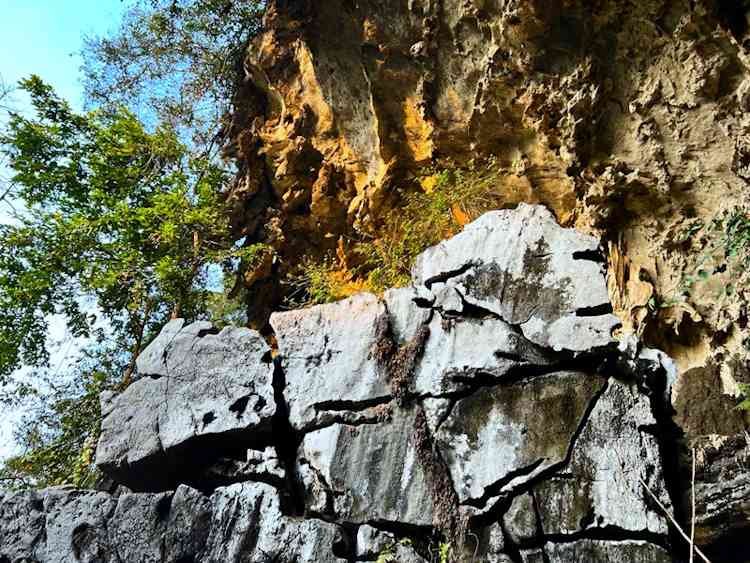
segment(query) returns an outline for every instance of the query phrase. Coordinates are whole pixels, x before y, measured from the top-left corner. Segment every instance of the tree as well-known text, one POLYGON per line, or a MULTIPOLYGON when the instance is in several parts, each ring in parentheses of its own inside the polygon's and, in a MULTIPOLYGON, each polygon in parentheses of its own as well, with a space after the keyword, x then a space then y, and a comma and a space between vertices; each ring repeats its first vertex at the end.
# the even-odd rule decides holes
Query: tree
POLYGON ((265 1, 260 0, 135 0, 126 13, 118 31, 111 36, 87 38, 83 52, 86 92, 92 103, 98 106, 126 105, 146 120, 158 119, 169 123, 181 133, 188 133, 196 148, 206 153, 219 144, 213 141, 221 129, 239 82, 243 78, 242 63, 251 39, 260 31, 265 1))
POLYGON ((17 395, 21 395, 24 415, 15 434, 22 453, 6 460, 0 467, 0 486, 45 487, 66 483, 81 487, 94 486, 100 476, 93 464, 94 451, 100 430, 101 418, 99 394, 117 384, 128 362, 128 355, 120 352, 119 342, 93 344, 84 349, 70 371, 61 378, 59 373, 36 373, 35 385, 16 390, 17 395))
POLYGON ((221 193, 230 173, 218 157, 232 100, 243 73, 242 63, 250 41, 260 30, 264 0, 133 0, 120 26, 114 35, 88 39, 83 50, 85 86, 91 113, 77 114, 36 76, 21 83, 31 96, 37 116, 31 120, 12 112, 8 129, 0 138, 0 156, 9 160, 13 177, 1 179, 0 201, 13 202, 19 208, 10 224, 0 225, 0 386, 15 381, 5 399, 24 402, 27 415, 16 436, 25 453, 6 461, 0 469, 0 480, 39 486, 68 482, 81 486, 91 484, 91 453, 99 431, 99 392, 108 388, 123 388, 129 383, 136 356, 169 317, 181 316, 189 319, 222 316, 236 320, 238 308, 223 294, 206 290, 216 269, 232 275, 270 252, 264 245, 234 246, 221 193), (92 339, 79 360, 56 373, 41 369, 20 385, 11 376, 20 366, 47 366, 50 354, 46 340, 51 317, 62 314, 72 334, 92 339))
POLYGON ((259 248, 234 248, 229 238, 229 228, 221 196, 225 172, 206 159, 191 159, 170 126, 159 126, 151 133, 126 109, 77 114, 36 76, 21 83, 30 96, 37 116, 34 120, 12 113, 7 133, 0 140, 14 173, 15 197, 24 203, 25 212, 18 214, 13 223, 0 226, 0 376, 6 377, 18 367, 44 365, 49 355, 44 343, 50 314, 63 313, 74 336, 92 336, 93 318, 81 303, 82 296, 91 296, 112 330, 128 340, 130 357, 138 355, 146 338, 169 317, 197 318, 204 312, 210 264, 218 264, 229 270, 241 259, 252 260, 259 248))

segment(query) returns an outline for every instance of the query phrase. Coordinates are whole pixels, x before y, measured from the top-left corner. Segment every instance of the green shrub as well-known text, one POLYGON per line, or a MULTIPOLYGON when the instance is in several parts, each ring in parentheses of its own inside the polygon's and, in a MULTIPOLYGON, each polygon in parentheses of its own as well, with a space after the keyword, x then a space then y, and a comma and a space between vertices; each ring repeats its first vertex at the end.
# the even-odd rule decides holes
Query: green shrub
POLYGON ((491 161, 485 164, 464 169, 454 169, 432 170, 420 179, 421 190, 400 194, 403 204, 392 210, 385 219, 378 237, 359 244, 357 249, 364 259, 362 269, 372 290, 378 292, 388 288, 407 285, 410 280, 410 272, 416 257, 426 249, 455 234, 466 224, 488 210, 504 207, 506 201, 502 179, 503 172, 491 161))
POLYGON ((286 286, 286 295, 283 307, 289 309, 334 302, 350 296, 356 293, 369 290, 366 281, 356 276, 356 272, 350 272, 343 266, 338 264, 330 255, 318 260, 308 256, 303 259, 296 271, 290 273, 282 283, 286 286))

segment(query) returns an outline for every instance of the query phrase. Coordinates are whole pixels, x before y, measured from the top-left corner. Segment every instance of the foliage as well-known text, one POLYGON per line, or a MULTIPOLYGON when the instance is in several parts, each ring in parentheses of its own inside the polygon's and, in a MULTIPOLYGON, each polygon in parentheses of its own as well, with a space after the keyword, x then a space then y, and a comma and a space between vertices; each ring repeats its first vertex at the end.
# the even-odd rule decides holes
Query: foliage
POLYGON ((750 266, 750 214, 739 208, 734 208, 706 225, 699 221, 690 222, 679 242, 700 245, 700 251, 695 255, 691 266, 680 281, 677 297, 665 302, 662 306, 672 306, 688 298, 697 291, 711 290, 714 300, 721 300, 734 294, 737 289, 742 286, 750 266))
POLYGON ((398 545, 405 546, 412 546, 412 541, 408 538, 403 538, 397 542, 392 544, 379 553, 376 563, 398 563, 396 549, 398 545))
POLYGON ((32 388, 20 404, 24 407, 25 415, 16 433, 16 439, 23 452, 5 461, 0 471, 0 481, 4 486, 19 487, 29 486, 40 487, 69 484, 79 487, 89 487, 94 485, 98 477, 93 465, 93 456, 100 429, 99 393, 104 390, 113 388, 118 382, 127 362, 127 355, 119 354, 114 346, 110 345, 93 345, 84 350, 74 369, 61 383, 57 377, 43 377, 44 393, 32 388))
POLYGON ((336 264, 332 257, 328 256, 319 261, 309 257, 304 258, 296 271, 291 273, 283 282, 288 290, 284 307, 295 308, 338 301, 359 292, 369 290, 365 281, 357 278, 355 273, 348 271, 345 267, 336 264))
POLYGON ((743 400, 736 406, 737 409, 746 411, 750 412, 750 384, 739 384, 739 388, 742 395, 743 400))
POLYGON ((453 548, 450 542, 442 542, 439 547, 439 563, 448 563, 452 560, 453 552, 453 548))
MULTIPOLYGON (((22 366, 47 366, 49 358, 47 336, 51 315, 62 315, 73 337, 94 338, 94 345, 103 346, 106 335, 117 344, 108 353, 127 360, 123 385, 127 383, 135 356, 168 318, 179 316, 191 319, 207 316, 211 267, 232 275, 240 264, 254 261, 257 247, 237 248, 228 238, 230 230, 221 194, 226 174, 207 158, 191 158, 172 127, 163 124, 150 131, 130 112, 122 108, 77 114, 36 76, 22 82, 22 87, 30 94, 36 116, 30 119, 14 113, 0 141, 13 173, 13 197, 24 208, 7 224, 0 225, 0 384, 7 383, 12 372, 22 366), (95 328, 103 321, 108 331, 95 328)), ((95 375, 103 370, 76 368, 69 394, 50 396, 51 402, 35 424, 29 424, 22 441, 30 453, 11 462, 11 469, 39 478, 48 463, 50 481, 73 469, 73 449, 60 448, 60 442, 82 448, 86 437, 95 436, 96 393, 114 375, 109 370, 105 379, 95 375), (56 432, 51 430, 55 417, 61 426, 56 432)), ((113 366, 111 359, 101 363, 113 366)))
POLYGON ((367 272, 368 285, 375 291, 407 285, 410 279, 410 271, 417 256, 429 247, 457 233, 461 227, 486 211, 504 206, 501 172, 492 161, 483 165, 468 168, 436 171, 422 179, 422 190, 401 194, 404 204, 395 208, 385 219, 382 237, 361 243, 358 248, 364 259, 363 270, 367 272))
POLYGON ((249 41, 260 31, 264 2, 260 0, 133 0, 117 32, 110 36, 88 38, 83 53, 87 95, 92 102, 99 106, 126 105, 140 116, 167 122, 177 129, 183 129, 193 134, 198 147, 208 147, 219 129, 220 122, 226 113, 242 74, 242 63, 249 41))

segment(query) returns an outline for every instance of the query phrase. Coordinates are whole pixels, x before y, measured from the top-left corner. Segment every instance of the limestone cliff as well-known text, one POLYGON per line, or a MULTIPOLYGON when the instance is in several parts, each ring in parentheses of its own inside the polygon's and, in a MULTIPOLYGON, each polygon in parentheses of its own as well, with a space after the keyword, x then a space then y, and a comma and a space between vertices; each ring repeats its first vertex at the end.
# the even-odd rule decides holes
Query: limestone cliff
MULTIPOLYGON (((387 291, 381 298, 365 292, 336 303, 274 314, 270 321, 279 347, 275 355, 258 332, 245 328, 215 329, 207 323, 170 322, 138 358, 136 380, 119 395, 102 394, 103 423, 95 463, 113 481, 101 492, 63 488, 0 494, 0 561, 9 563, 94 562, 316 563, 373 561, 411 563, 565 563, 571 561, 666 563, 687 560, 687 543, 669 526, 672 518, 684 523, 682 492, 690 490, 677 471, 678 430, 671 417, 670 388, 675 381, 674 365, 664 353, 640 346, 633 337, 618 343, 611 334, 620 323, 611 311, 598 239, 560 226, 545 207, 522 204, 517 209, 486 213, 454 237, 424 252, 414 264, 411 286, 387 291)), ((696 481, 696 539, 702 551, 718 562, 746 561, 750 484, 742 442, 712 449, 696 481)))
MULTIPOLYGON (((597 239, 557 225, 547 209, 523 205, 518 210, 489 212, 453 238, 425 252, 414 267, 413 287, 390 290, 381 298, 366 292, 333 304, 274 314, 270 320, 279 346, 276 359, 257 331, 171 321, 138 359, 136 380, 123 393, 102 395, 103 424, 95 462, 117 484, 107 492, 61 490, 0 494, 0 561, 20 562, 305 562, 362 561, 510 563, 571 560, 667 562, 685 550, 669 536, 668 518, 674 511, 669 419, 665 393, 670 381, 661 356, 652 351, 618 347, 610 334, 619 321, 611 314, 597 239)), ((710 501, 713 513, 726 516, 746 503, 743 495, 736 501, 710 501)), ((706 550, 725 539, 724 526, 706 526, 720 538, 706 536, 706 550)), ((707 484, 707 493, 720 496, 722 490, 707 484)))
POLYGON ((252 292, 256 320, 261 326, 281 294, 277 280, 304 255, 336 251, 345 262, 358 239, 380 236, 386 215, 401 204, 401 193, 419 189, 419 178, 430 167, 463 168, 487 161, 495 169, 500 208, 523 202, 544 203, 560 221, 604 238, 608 260, 608 283, 613 305, 626 333, 631 331, 675 357, 680 374, 674 393, 679 422, 692 441, 741 432, 747 421, 735 407, 740 383, 748 382, 747 294, 744 269, 716 250, 721 233, 714 227, 732 212, 748 212, 750 83, 747 15, 740 0, 334 0, 277 0, 269 2, 265 32, 249 52, 229 149, 242 170, 231 194, 238 233, 269 243, 279 253, 276 265, 263 264, 244 280, 252 292))

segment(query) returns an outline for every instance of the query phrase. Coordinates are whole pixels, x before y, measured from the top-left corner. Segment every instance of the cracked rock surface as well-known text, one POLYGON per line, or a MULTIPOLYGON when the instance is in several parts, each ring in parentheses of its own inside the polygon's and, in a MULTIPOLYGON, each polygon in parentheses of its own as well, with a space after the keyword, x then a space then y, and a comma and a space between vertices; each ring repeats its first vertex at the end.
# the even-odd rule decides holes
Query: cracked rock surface
POLYGON ((273 371, 270 348, 258 333, 244 328, 226 328, 217 334, 209 323, 199 322, 184 326, 181 319, 167 324, 162 332, 144 351, 137 363, 140 377, 118 396, 103 394, 101 399, 103 420, 96 458, 97 465, 118 482, 136 490, 163 490, 186 478, 186 472, 203 463, 206 451, 236 451, 241 445, 270 443, 271 420, 276 411, 273 387, 273 371))
MULTIPOLYGON (((671 381, 665 355, 639 349, 634 340, 622 347, 595 327, 611 325, 611 316, 600 300, 605 278, 599 263, 589 260, 596 241, 556 225, 544 210, 532 207, 490 213, 466 229, 467 236, 427 251, 420 259, 411 287, 390 290, 382 298, 364 293, 334 304, 276 314, 271 320, 279 346, 275 360, 261 335, 246 329, 215 330, 205 323, 170 322, 141 357, 138 379, 119 396, 104 395, 105 417, 97 455, 98 466, 123 488, 108 492, 53 489, 37 492, 0 493, 0 559, 2 563, 83 561, 230 562, 436 561, 441 550, 450 552, 449 561, 498 563, 590 561, 657 562, 680 560, 668 533, 667 516, 652 497, 673 512, 665 445, 670 424, 665 392, 671 381), (511 270, 514 279, 534 279, 561 299, 547 309, 548 293, 516 292, 507 285, 511 270), (483 283, 469 288, 464 275, 480 264, 495 264, 483 270, 483 283), (541 330, 526 330, 532 317, 547 325, 541 330), (561 330, 560 319, 574 319, 561 330), (480 231, 485 244, 472 239, 480 231)), ((715 541, 746 511, 745 474, 728 460, 712 473, 707 465, 699 501, 708 515, 699 522, 700 540, 715 541), (713 537, 711 523, 722 523, 713 537)))

